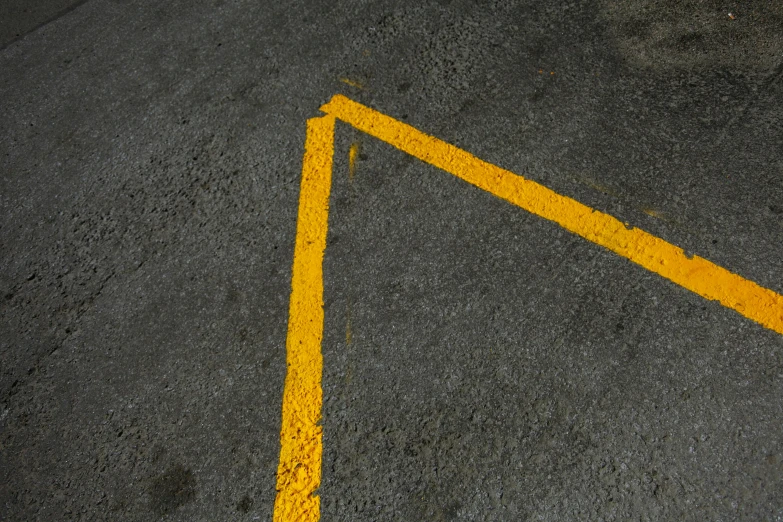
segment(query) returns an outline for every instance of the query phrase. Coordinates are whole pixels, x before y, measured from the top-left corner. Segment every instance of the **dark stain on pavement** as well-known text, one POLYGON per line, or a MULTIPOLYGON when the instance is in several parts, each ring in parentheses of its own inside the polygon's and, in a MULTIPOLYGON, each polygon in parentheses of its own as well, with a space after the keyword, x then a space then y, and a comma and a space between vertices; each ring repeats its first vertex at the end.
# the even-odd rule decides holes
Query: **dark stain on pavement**
POLYGON ((149 489, 153 509, 160 514, 165 514, 175 510, 181 506, 193 501, 196 495, 196 481, 192 471, 179 464, 170 468, 165 472, 154 479, 149 489))
POLYGON ((253 505, 253 499, 246 494, 237 504, 237 511, 244 513, 248 513, 253 505))

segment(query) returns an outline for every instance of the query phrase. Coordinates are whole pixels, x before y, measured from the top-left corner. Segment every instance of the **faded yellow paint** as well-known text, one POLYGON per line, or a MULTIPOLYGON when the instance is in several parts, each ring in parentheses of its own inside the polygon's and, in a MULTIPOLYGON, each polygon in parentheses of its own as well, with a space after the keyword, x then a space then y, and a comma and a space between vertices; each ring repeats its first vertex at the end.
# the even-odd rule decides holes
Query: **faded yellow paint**
POLYGON ((349 179, 352 180, 355 174, 356 168, 356 164, 360 150, 360 142, 354 141, 351 145, 349 149, 349 179))
POLYGON ((423 161, 448 172, 519 207, 558 224, 571 232, 602 246, 675 283, 705 298, 713 300, 774 331, 783 334, 783 296, 778 294, 698 256, 688 257, 682 249, 637 228, 629 228, 617 219, 555 192, 544 186, 479 159, 465 151, 340 95, 336 95, 321 110, 423 161))
POLYGON ((602 193, 615 197, 619 197, 618 193, 612 189, 587 177, 573 176, 574 180, 602 193))
POLYGON ((341 82, 348 85, 359 89, 363 89, 365 85, 361 82, 347 78, 340 78, 341 82))
POLYGON ((351 345, 353 336, 352 325, 352 316, 350 302, 347 309, 346 318, 346 332, 345 337, 346 345, 351 345))
POLYGON ((321 346, 323 331, 323 258, 326 242, 333 157, 334 117, 326 116, 308 120, 300 193, 297 227, 294 255, 287 341, 287 367, 282 408, 281 448, 277 476, 277 493, 274 509, 274 522, 314 522, 320 518, 320 498, 315 494, 320 484, 322 449, 321 411, 322 407, 322 360, 321 346))

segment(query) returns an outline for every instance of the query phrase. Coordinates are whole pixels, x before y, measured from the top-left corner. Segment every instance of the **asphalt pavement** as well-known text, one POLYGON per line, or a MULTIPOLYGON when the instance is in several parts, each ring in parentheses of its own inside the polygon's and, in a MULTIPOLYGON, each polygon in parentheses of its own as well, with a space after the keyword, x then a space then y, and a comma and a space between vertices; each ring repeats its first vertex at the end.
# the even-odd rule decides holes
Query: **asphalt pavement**
MULTIPOLYGON (((271 521, 275 509, 293 262, 307 120, 324 115, 318 109, 338 93, 686 250, 781 295, 783 287, 783 4, 709 1, 555 2, 494 1, 304 2, 88 0, 6 4, 0 23, 0 520, 271 521)), ((323 277, 323 462, 319 496, 322 521, 428 520, 783 520, 783 335, 493 195, 337 120, 323 277)))

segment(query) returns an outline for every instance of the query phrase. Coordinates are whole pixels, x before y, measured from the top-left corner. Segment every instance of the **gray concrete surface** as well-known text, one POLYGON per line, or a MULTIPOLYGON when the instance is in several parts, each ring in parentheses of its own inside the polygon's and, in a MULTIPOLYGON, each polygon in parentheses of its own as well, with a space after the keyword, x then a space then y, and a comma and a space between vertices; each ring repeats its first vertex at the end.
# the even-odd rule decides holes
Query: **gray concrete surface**
MULTIPOLYGON (((628 3, 452 2, 303 2, 91 0, 0 50, 0 291, 0 520, 270 520, 274 498, 290 276, 305 120, 338 91, 665 239, 782 293, 783 286, 783 9, 772 3, 633 1, 628 3)), ((339 125, 326 275, 323 520, 783 520, 783 337, 385 145, 339 125), (353 182, 348 181, 347 149, 357 139, 363 148, 353 182)))

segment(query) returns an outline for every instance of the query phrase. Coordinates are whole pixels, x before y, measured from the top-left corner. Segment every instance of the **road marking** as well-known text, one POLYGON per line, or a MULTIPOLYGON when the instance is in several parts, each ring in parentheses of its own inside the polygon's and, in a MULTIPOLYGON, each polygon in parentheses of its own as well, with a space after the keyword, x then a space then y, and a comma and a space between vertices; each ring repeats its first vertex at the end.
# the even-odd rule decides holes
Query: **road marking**
MULTIPOLYGON (((274 516, 275 521, 317 521, 320 516, 320 499, 315 493, 320 485, 322 444, 321 412, 322 402, 322 367, 321 344, 323 329, 323 257, 326 244, 335 118, 340 120, 417 158, 538 216, 554 222, 573 233, 610 250, 707 299, 714 300, 773 331, 783 335, 783 296, 697 256, 688 257, 682 249, 639 229, 628 227, 612 216, 595 210, 532 181, 479 159, 465 151, 340 95, 320 108, 327 116, 308 120, 294 258, 287 344, 287 373, 284 392, 280 458, 274 516)), ((358 151, 348 155, 354 160, 358 151)))
POLYGON ((308 120, 300 193, 292 278, 287 341, 287 372, 284 389, 282 410, 281 447, 277 476, 277 493, 274 509, 274 521, 317 521, 320 513, 320 498, 314 494, 320 484, 322 449, 322 429, 321 425, 322 395, 321 379, 323 362, 321 348, 323 329, 323 258, 326 242, 328 219, 328 207, 331 184, 335 117, 325 116, 308 120))
POLYGON ((638 228, 630 228, 612 216, 595 210, 572 199, 558 194, 544 186, 479 159, 467 152, 338 94, 322 107, 322 111, 423 161, 448 172, 521 208, 558 224, 567 230, 606 248, 636 263, 705 298, 718 301, 723 305, 770 329, 783 335, 783 296, 778 294, 698 256, 688 257, 683 250, 638 228))

